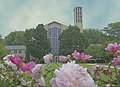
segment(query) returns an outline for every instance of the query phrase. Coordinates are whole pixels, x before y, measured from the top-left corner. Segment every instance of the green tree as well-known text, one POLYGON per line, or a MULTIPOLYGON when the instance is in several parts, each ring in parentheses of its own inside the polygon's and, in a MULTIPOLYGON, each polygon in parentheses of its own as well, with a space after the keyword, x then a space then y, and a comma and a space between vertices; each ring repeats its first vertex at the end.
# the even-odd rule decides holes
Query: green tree
POLYGON ((69 26, 68 29, 64 30, 60 36, 60 54, 65 55, 71 54, 74 50, 78 50, 80 52, 84 50, 84 49, 88 47, 89 43, 88 45, 88 41, 85 35, 82 34, 84 33, 80 33, 80 29, 78 27, 74 26, 69 26))
POLYGON ((37 29, 32 29, 26 30, 26 34, 25 35, 26 39, 27 53, 29 56, 31 53, 32 56, 41 61, 43 61, 42 57, 49 52, 50 52, 50 46, 49 41, 47 37, 47 32, 44 27, 43 24, 39 24, 36 28, 37 29))
POLYGON ((100 44, 107 40, 107 37, 102 33, 103 32, 97 29, 84 29, 83 34, 86 35, 87 38, 90 44, 100 44))
POLYGON ((0 33, 0 39, 2 39, 2 35, 0 33))
POLYGON ((110 36, 108 37, 112 39, 109 40, 120 39, 120 22, 115 22, 117 23, 113 23, 107 24, 109 25, 102 30, 106 36, 110 36))
POLYGON ((5 48, 5 44, 3 39, 1 37, 0 42, 0 60, 5 56, 8 54, 9 54, 9 50, 8 52, 5 48))
POLYGON ((26 37, 25 36, 25 32, 23 31, 14 31, 16 32, 11 32, 10 34, 5 37, 5 41, 6 45, 25 45, 26 37))
POLYGON ((117 23, 112 23, 108 24, 108 26, 103 29, 102 30, 103 34, 107 37, 106 41, 104 41, 103 46, 105 47, 110 43, 116 43, 120 44, 120 22, 115 22, 117 23))
POLYGON ((86 53, 92 56, 93 56, 94 59, 100 59, 108 61, 112 60, 110 59, 113 58, 113 54, 109 53, 110 52, 105 51, 105 47, 103 45, 99 44, 92 44, 85 50, 85 54, 86 53))

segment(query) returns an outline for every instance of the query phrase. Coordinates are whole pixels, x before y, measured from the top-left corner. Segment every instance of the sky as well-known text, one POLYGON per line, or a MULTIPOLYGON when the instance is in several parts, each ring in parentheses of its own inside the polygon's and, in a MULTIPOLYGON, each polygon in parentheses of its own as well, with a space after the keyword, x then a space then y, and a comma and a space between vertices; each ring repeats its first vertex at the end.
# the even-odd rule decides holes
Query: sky
POLYGON ((82 7, 83 13, 83 25, 84 29, 88 28, 101 29, 107 26, 109 23, 120 22, 120 0, 0 0, 0 35, 1 33, 3 38, 9 34, 10 32, 19 31, 24 31, 27 29, 34 28, 39 24, 47 24, 53 21, 56 21, 63 24, 68 25, 74 25, 74 18, 73 9, 78 6, 82 7))

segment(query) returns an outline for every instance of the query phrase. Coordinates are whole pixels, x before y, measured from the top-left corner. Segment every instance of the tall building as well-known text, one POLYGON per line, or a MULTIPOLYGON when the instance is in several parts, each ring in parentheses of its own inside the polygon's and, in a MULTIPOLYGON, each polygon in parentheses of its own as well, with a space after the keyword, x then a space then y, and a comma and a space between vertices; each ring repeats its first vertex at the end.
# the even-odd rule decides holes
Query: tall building
MULTIPOLYGON (((50 42, 51 49, 51 53, 56 56, 60 55, 59 54, 59 50, 60 42, 59 37, 63 30, 67 29, 69 27, 65 25, 55 21, 52 22, 45 25, 44 26, 44 27, 47 31, 48 38, 50 42)), ((83 32, 83 28, 82 17, 82 7, 75 7, 74 10, 74 25, 79 27, 80 28, 80 32, 83 32)), ((56 61, 59 59, 54 60, 56 61)))
POLYGON ((50 42, 51 48, 51 53, 57 56, 59 55, 59 46, 60 44, 59 37, 62 31, 66 29, 68 27, 66 25, 59 23, 55 21, 54 21, 50 23, 45 25, 44 27, 47 31, 48 38, 50 42))
POLYGON ((74 10, 74 26, 76 26, 80 28, 80 32, 83 32, 83 26, 82 13, 82 7, 75 7, 74 10))

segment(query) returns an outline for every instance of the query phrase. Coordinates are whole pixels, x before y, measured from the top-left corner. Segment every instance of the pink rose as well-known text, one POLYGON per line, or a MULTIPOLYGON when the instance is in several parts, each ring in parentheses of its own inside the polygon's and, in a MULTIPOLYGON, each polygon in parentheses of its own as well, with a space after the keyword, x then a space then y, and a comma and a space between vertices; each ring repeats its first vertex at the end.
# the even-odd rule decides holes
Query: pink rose
POLYGON ((112 63, 114 66, 119 67, 120 67, 120 56, 117 56, 117 58, 113 58, 112 63))
POLYGON ((104 49, 111 52, 116 52, 116 51, 120 50, 120 44, 115 43, 113 44, 109 43, 111 44, 108 44, 107 48, 104 49))
POLYGON ((73 54, 72 52, 73 57, 78 60, 81 60, 85 62, 91 58, 93 56, 87 55, 83 54, 85 53, 80 53, 75 50, 73 54))
POLYGON ((59 61, 64 62, 70 61, 70 58, 65 56, 61 56, 63 55, 59 56, 59 61))
POLYGON ((70 62, 66 63, 68 64, 64 64, 61 66, 63 67, 58 70, 58 69, 55 70, 56 78, 52 78, 50 82, 52 87, 96 87, 96 86, 93 79, 92 78, 88 73, 86 69, 81 66, 78 65, 80 64, 76 64, 73 62, 68 63, 70 62))

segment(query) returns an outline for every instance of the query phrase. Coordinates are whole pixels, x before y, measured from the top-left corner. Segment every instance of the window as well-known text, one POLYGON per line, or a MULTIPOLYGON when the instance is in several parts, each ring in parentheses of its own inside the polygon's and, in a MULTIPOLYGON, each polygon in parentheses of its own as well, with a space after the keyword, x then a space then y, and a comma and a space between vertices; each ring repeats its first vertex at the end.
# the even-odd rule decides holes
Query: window
POLYGON ((82 18, 81 21, 82 23, 82 18))
POLYGON ((52 28, 52 33, 51 31, 52 37, 57 37, 57 29, 56 28, 52 28))
POLYGON ((58 44, 58 39, 56 38, 51 38, 51 45, 53 46, 57 46, 58 44))
POLYGON ((59 37, 61 33, 61 29, 58 29, 58 35, 59 37))
POLYGON ((22 53, 21 49, 20 51, 19 49, 19 53, 22 53))
POLYGON ((61 29, 54 27, 50 29, 48 29, 48 37, 50 42, 51 48, 51 53, 55 54, 56 52, 58 55, 59 51, 59 37, 61 33, 61 29))
POLYGON ((14 50, 14 53, 17 53, 17 50, 14 50))
POLYGON ((51 37, 51 29, 49 29, 48 32, 48 37, 51 37))

